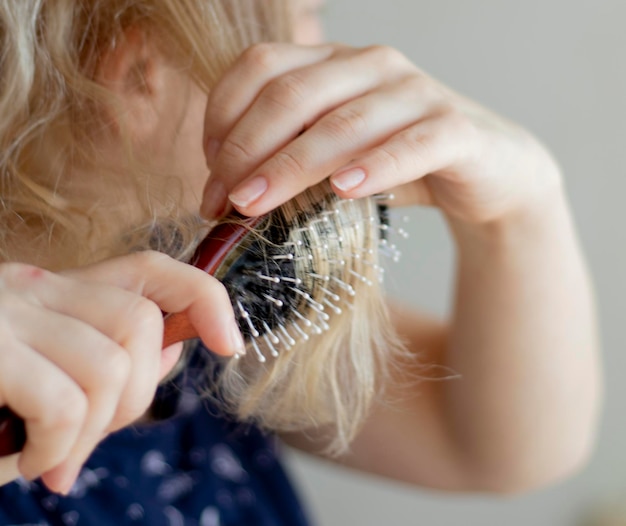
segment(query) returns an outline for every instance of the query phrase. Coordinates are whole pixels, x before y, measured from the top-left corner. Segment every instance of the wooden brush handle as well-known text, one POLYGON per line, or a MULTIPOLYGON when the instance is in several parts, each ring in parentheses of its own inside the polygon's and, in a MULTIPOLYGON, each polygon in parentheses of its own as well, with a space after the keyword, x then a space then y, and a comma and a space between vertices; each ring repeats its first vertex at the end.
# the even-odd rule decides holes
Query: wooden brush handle
MULTIPOLYGON (((211 275, 215 275, 227 256, 235 251, 246 234, 257 225, 261 218, 252 218, 236 223, 223 223, 215 227, 200 245, 197 252, 194 265, 211 275)), ((0 457, 20 452, 26 441, 25 423, 7 407, 0 407, 0 457)), ((185 313, 174 313, 165 315, 164 325, 163 349, 175 343, 197 337, 197 331, 190 323, 185 313)))

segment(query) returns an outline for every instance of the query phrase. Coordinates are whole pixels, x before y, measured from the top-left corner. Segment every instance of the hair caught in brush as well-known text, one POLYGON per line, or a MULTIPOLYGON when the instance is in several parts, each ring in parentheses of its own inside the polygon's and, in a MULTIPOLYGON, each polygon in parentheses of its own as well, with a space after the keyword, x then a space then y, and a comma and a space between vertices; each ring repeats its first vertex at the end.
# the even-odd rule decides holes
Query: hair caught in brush
POLYGON ((379 246, 386 247, 384 215, 380 213, 378 199, 339 200, 326 183, 308 190, 265 217, 242 250, 244 256, 235 262, 231 261, 215 275, 226 285, 247 344, 247 355, 223 361, 212 362, 208 392, 241 421, 254 423, 264 429, 279 432, 324 430, 325 454, 336 455, 346 452, 365 419, 373 401, 382 388, 389 364, 402 348, 390 322, 382 288, 382 270, 379 260, 379 246))

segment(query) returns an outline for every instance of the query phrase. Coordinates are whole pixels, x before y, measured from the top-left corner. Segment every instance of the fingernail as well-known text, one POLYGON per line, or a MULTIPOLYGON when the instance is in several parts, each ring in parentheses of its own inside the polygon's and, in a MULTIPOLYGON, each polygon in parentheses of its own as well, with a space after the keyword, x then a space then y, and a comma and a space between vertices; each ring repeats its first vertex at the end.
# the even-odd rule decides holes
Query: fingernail
POLYGON ((244 208, 261 197, 268 190, 268 182, 263 176, 257 176, 240 186, 233 192, 229 196, 230 201, 236 206, 244 208))
POLYGON ((61 488, 61 489, 57 492, 63 496, 67 497, 70 493, 73 487, 74 483, 74 481, 73 481, 68 484, 68 485, 61 488))
POLYGON ((209 168, 213 166, 216 160, 219 151, 221 147, 221 142, 215 139, 209 139, 206 143, 205 151, 206 161, 209 168))
POLYGON ((219 217, 225 212, 228 201, 226 189, 222 182, 217 179, 213 179, 211 175, 204 194, 200 212, 202 216, 208 219, 211 219, 219 217))
POLYGON ((81 471, 82 467, 79 467, 74 469, 68 470, 63 477, 62 481, 59 485, 59 493, 65 496, 69 495, 81 471))
POLYGON ((335 174, 331 178, 331 183, 338 189, 342 191, 348 191, 354 189, 364 181, 366 177, 366 174, 364 170, 359 168, 351 168, 335 174))
POLYGON ((231 342, 231 347, 235 354, 243 354, 245 351, 245 344, 239 328, 234 320, 233 320, 231 324, 230 334, 231 342))

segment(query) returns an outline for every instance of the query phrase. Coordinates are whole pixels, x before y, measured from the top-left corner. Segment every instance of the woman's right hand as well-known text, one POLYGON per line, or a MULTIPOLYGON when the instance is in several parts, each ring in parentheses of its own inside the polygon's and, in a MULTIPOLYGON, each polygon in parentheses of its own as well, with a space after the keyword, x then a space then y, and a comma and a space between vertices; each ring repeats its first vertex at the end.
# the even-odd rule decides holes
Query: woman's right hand
POLYGON ((182 343, 162 350, 163 312, 185 312, 205 344, 217 354, 231 356, 243 346, 227 293, 216 279, 191 266, 154 252, 140 252, 57 274, 28 265, 16 263, 0 263, 0 407, 7 406, 26 422, 27 441, 21 453, 0 459, 0 485, 22 476, 29 480, 40 476, 51 490, 62 493, 69 491, 82 466, 98 443, 110 433, 131 423, 142 416, 151 403, 158 383, 174 366, 181 352, 182 343))

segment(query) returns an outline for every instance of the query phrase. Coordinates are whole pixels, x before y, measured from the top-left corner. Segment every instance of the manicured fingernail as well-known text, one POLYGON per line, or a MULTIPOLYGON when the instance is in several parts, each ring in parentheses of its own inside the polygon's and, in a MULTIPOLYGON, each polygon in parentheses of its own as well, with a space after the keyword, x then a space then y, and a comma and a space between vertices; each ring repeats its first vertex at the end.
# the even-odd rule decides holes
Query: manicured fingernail
POLYGON ((245 351, 245 344, 242 336, 238 326, 234 320, 231 324, 230 332, 231 344, 231 348, 234 354, 243 354, 245 351))
POLYGON ((217 157, 219 151, 221 147, 221 142, 215 139, 209 139, 206 143, 205 151, 206 161, 208 166, 211 167, 213 166, 217 157))
POLYGON ((244 208, 261 197, 268 190, 268 182, 263 176, 257 176, 240 186, 233 192, 229 196, 230 201, 236 206, 244 208))
POLYGON ((227 201, 228 201, 226 189, 222 182, 217 179, 213 179, 213 175, 208 183, 204 194, 200 212, 203 217, 210 219, 220 217, 226 209, 227 201))
POLYGON ((338 189, 342 191, 348 191, 353 189, 362 183, 366 179, 366 174, 364 170, 359 168, 353 168, 334 174, 331 178, 331 183, 338 189))

